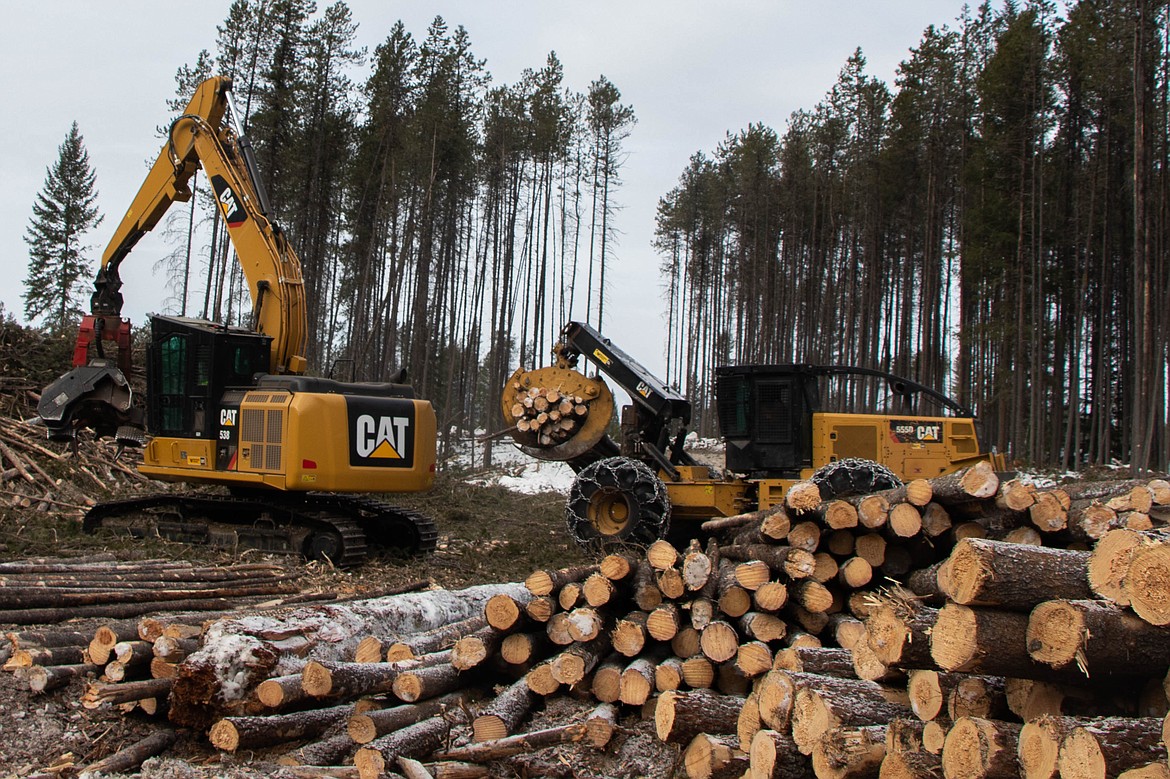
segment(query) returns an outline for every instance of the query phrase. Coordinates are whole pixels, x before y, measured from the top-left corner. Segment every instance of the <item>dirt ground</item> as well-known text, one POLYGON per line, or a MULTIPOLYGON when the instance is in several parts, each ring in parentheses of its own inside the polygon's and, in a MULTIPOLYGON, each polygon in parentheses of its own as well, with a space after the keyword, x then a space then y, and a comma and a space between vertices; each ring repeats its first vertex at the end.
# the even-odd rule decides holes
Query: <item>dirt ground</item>
MULTIPOLYGON (((289 557, 266 557, 250 551, 237 554, 157 540, 145 543, 79 533, 79 512, 57 514, 25 509, 0 509, 0 561, 42 556, 70 556, 110 550, 120 559, 160 558, 214 561, 223 564, 262 560, 279 562, 298 577, 303 592, 333 592, 343 597, 369 597, 421 582, 450 589, 485 583, 520 581, 536 568, 565 566, 589 559, 568 538, 562 527, 563 495, 520 495, 495 487, 469 486, 466 473, 441 475, 435 491, 423 496, 401 496, 396 502, 432 515, 441 531, 438 551, 423 558, 375 557, 358 569, 343 571, 289 557)), ((62 689, 41 695, 30 694, 27 683, 11 673, 2 673, 0 683, 0 779, 39 776, 60 766, 84 766, 167 726, 165 717, 106 709, 88 710, 78 702, 86 683, 78 679, 62 689)), ((492 767, 493 776, 633 777, 674 775, 679 750, 659 743, 639 712, 627 712, 617 736, 605 751, 574 744, 500 762, 492 767)), ((212 748, 203 733, 180 732, 180 740, 161 757, 148 760, 136 775, 158 779, 183 779, 187 777, 277 777, 293 775, 271 761, 289 745, 270 753, 223 754, 212 748)), ((532 717, 531 730, 584 719, 597 702, 560 697, 532 717)), ((72 629, 92 632, 102 621, 93 619, 62 623, 72 629)))

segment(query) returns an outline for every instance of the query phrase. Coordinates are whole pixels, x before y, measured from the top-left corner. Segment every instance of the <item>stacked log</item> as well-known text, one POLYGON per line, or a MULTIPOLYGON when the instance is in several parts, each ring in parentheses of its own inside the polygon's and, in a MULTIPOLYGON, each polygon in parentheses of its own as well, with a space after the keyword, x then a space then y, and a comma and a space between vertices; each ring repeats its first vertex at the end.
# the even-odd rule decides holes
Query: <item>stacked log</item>
POLYGON ((19 625, 53 623, 80 617, 128 618, 163 610, 178 611, 224 611, 299 592, 298 581, 281 566, 265 564, 244 564, 229 566, 198 566, 182 561, 150 560, 123 562, 87 559, 64 561, 29 561, 0 563, 0 623, 19 625))
MULTIPOLYGON (((156 680, 94 685, 86 694, 94 706, 167 696, 172 722, 202 728, 220 750, 284 748, 284 763, 340 765, 367 777, 420 760, 482 762, 576 741, 605 749, 621 721, 648 720, 659 739, 678 748, 686 776, 884 777, 1061 775, 1112 776, 1166 762, 1163 678, 1170 667, 1168 593, 1158 588, 1170 542, 1155 530, 1107 529, 1092 546, 1085 519, 1095 505, 1134 518, 1170 496, 1155 483, 1043 491, 999 480, 984 466, 847 501, 823 500, 802 484, 779 507, 710 522, 711 542, 678 550, 663 544, 609 555, 591 566, 533 572, 524 585, 501 585, 473 593, 425 593, 404 606, 318 607, 295 615, 219 620, 200 635, 151 639, 153 657, 174 672, 156 680), (545 729, 529 723, 539 702, 561 695, 588 698, 588 719, 545 729)), ((109 653, 140 663, 145 639, 114 623, 109 653)), ((46 645, 42 656, 75 659, 46 645)))
POLYGON ((540 446, 547 447, 570 440, 584 423, 589 413, 589 400, 581 396, 565 394, 553 387, 524 387, 518 382, 513 382, 511 414, 519 431, 533 436, 540 446))

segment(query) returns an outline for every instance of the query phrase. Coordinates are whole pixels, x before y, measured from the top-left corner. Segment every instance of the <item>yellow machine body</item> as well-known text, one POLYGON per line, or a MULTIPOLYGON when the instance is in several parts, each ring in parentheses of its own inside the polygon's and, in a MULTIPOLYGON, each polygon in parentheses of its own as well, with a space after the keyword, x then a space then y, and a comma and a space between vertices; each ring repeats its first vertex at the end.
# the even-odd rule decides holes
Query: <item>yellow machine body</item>
POLYGON ((407 398, 354 397, 328 393, 259 390, 244 391, 237 406, 227 401, 220 410, 217 438, 155 437, 145 448, 141 473, 159 480, 270 488, 282 491, 379 492, 416 492, 431 489, 435 475, 436 449, 436 417, 429 401, 407 398))
POLYGON ((678 467, 681 479, 674 482, 661 472, 675 516, 700 519, 769 508, 782 502, 784 495, 797 481, 810 478, 816 470, 833 462, 848 459, 870 460, 885 466, 904 482, 941 476, 987 460, 998 472, 1006 469, 1002 454, 981 452, 974 421, 969 418, 902 416, 836 413, 813 413, 812 418, 812 463, 800 472, 800 478, 730 479, 712 479, 705 467, 678 467))

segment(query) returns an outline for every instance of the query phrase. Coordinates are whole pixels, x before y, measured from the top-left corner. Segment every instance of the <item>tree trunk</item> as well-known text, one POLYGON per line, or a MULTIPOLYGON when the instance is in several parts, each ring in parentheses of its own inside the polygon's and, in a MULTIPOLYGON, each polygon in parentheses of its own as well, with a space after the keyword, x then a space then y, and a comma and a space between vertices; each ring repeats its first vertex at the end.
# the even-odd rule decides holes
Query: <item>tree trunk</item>
POLYGON ((667 743, 686 744, 701 732, 716 735, 726 735, 732 733, 744 703, 744 697, 723 695, 707 690, 694 690, 689 692, 669 691, 659 696, 654 713, 654 721, 657 735, 660 740, 667 743))
POLYGON ((1086 579, 1089 553, 1045 547, 1037 547, 973 538, 959 541, 949 557, 949 576, 943 591, 958 604, 991 606, 1020 611, 1029 611, 1037 604, 1051 598, 1054 593, 1071 600, 1091 598, 1093 594, 1086 579))
POLYGON ((1158 718, 1115 718, 1111 717, 1081 724, 1073 728, 1062 740, 1059 752, 1058 767, 1062 779, 1114 779, 1125 771, 1143 766, 1154 761, 1165 763, 1167 758, 1166 746, 1162 741, 1162 720, 1158 718))
POLYGON ((689 743, 683 753, 683 769, 687 779, 735 779, 743 775, 749 766, 749 759, 747 755, 733 747, 727 740, 705 733, 700 733, 689 743))
POLYGON ((1027 630, 1027 644, 1030 655, 1036 660, 1057 669, 1079 668, 1085 676, 1148 676, 1152 668, 1170 668, 1170 627, 1152 625, 1115 606, 1096 600, 1061 600, 1042 603, 1031 612, 1027 630))
POLYGON ((1133 610, 1142 619, 1154 625, 1170 625, 1170 541, 1165 541, 1138 551, 1133 558, 1123 582, 1123 588, 1133 610))
POLYGON ((937 667, 930 653, 930 637, 939 613, 937 609, 919 605, 911 600, 886 600, 876 607, 865 620, 869 643, 879 660, 888 666, 909 669, 937 667))
POLYGON ((896 692, 884 690, 873 681, 838 679, 831 677, 819 677, 797 690, 792 716, 792 736, 802 754, 810 755, 818 742, 829 732, 839 728, 879 724, 899 716, 908 716, 912 713, 904 704, 891 702, 891 697, 897 697, 896 692))
POLYGON ((442 716, 434 716, 375 739, 360 748, 354 756, 354 762, 362 779, 374 779, 381 776, 389 765, 395 765, 398 757, 403 756, 416 759, 429 756, 444 746, 448 740, 452 726, 467 722, 467 715, 461 708, 452 708, 442 716))
POLYGON ((512 734, 521 722, 529 715, 537 697, 529 688, 525 679, 522 678, 509 686, 484 707, 479 712, 472 722, 473 739, 478 742, 500 739, 512 734))
POLYGON ((828 733, 814 747, 812 754, 812 766, 818 779, 876 779, 886 753, 886 728, 885 724, 836 729, 828 733))
POLYGON ((1058 677, 1051 669, 1033 660, 1027 653, 1026 638, 1028 618, 1026 614, 987 608, 973 608, 949 602, 940 611, 930 639, 932 658, 942 670, 1026 678, 1052 679, 1058 677))
POLYGON ((367 744, 378 738, 428 718, 440 716, 450 708, 461 708, 467 705, 472 696, 466 691, 460 691, 452 694, 413 704, 404 704, 384 709, 375 709, 352 715, 347 722, 347 733, 354 743, 367 744))
POLYGON ((104 774, 108 775, 131 772, 149 758, 160 754, 174 744, 179 736, 174 730, 164 729, 155 732, 132 745, 86 766, 82 773, 87 774, 104 774))
POLYGON ((349 718, 353 711, 352 703, 321 709, 313 709, 280 715, 227 717, 214 724, 209 733, 209 739, 213 746, 224 751, 235 752, 240 749, 264 748, 286 741, 317 738, 337 723, 349 718))
POLYGON ((986 462, 980 462, 974 466, 948 475, 933 478, 929 480, 932 492, 932 500, 945 506, 968 502, 972 499, 985 499, 995 496, 999 488, 999 480, 990 464, 986 462))
POLYGON ((935 779, 942 774, 941 756, 930 753, 923 749, 890 752, 887 744, 887 753, 882 762, 879 773, 880 779, 935 779))
POLYGON ((351 698, 390 691, 396 679, 404 672, 420 668, 440 665, 449 666, 452 651, 445 650, 414 659, 388 663, 335 663, 311 661, 303 667, 301 685, 305 692, 314 697, 351 698))
POLYGON ((492 741, 481 742, 447 750, 436 755, 436 759, 476 762, 489 762, 518 754, 522 754, 558 744, 581 741, 587 736, 587 726, 583 723, 572 723, 529 733, 519 734, 492 741))
POLYGON ((815 775, 812 770, 811 761, 799 753, 791 737, 775 730, 760 729, 753 737, 750 747, 750 776, 754 779, 812 779, 815 775))

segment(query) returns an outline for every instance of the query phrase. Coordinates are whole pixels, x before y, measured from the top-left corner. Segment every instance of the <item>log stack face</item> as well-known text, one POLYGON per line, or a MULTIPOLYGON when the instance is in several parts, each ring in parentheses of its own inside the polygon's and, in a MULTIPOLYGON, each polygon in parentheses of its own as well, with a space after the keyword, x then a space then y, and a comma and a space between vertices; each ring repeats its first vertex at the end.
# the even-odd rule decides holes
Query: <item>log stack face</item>
POLYGON ((534 571, 525 583, 407 596, 350 606, 320 606, 289 615, 164 626, 136 620, 112 621, 98 636, 34 630, 10 633, 3 666, 43 690, 117 670, 125 681, 92 683, 82 703, 168 711, 172 722, 206 730, 211 744, 224 751, 266 750, 285 762, 329 766, 358 777, 427 769, 432 776, 458 775, 451 766, 509 760, 524 752, 575 743, 608 750, 640 723, 677 752, 685 776, 882 777, 1108 777, 1167 766, 1165 678, 1170 658, 1170 534, 1099 524, 1103 513, 1157 515, 1157 500, 1170 500, 1170 488, 1130 482, 1095 489, 1037 490, 1018 483, 1000 484, 986 467, 846 501, 821 501, 803 484, 780 507, 710 522, 711 542, 678 550, 664 544, 610 555, 586 567, 534 571), (550 728, 532 726, 530 716, 542 701, 565 695, 587 700, 587 718, 550 728))

